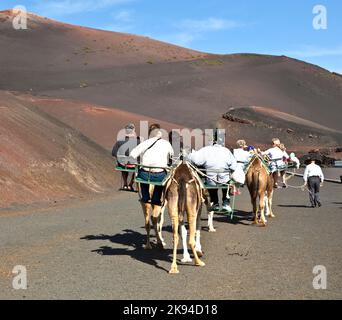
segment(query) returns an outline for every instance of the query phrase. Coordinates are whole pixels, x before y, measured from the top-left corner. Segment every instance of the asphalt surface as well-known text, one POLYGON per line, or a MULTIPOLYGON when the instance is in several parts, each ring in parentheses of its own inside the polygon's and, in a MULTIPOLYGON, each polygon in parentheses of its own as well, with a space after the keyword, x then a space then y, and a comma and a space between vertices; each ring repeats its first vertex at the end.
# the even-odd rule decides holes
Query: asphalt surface
MULTIPOLYGON (((203 214, 202 244, 206 266, 201 268, 190 265, 179 265, 180 275, 169 275, 172 242, 168 216, 166 220, 164 233, 167 243, 167 249, 163 251, 156 248, 148 252, 142 248, 145 238, 142 213, 135 194, 123 193, 117 196, 79 202, 62 207, 21 212, 0 212, 0 299, 7 299, 342 299, 342 249, 342 211, 341 184, 326 184, 322 191, 323 208, 317 209, 308 208, 308 194, 297 189, 277 190, 274 201, 274 211, 277 217, 265 228, 252 226, 249 219, 250 205, 246 188, 237 201, 238 216, 231 222, 227 217, 215 216, 216 234, 206 232, 206 213, 203 214), (15 290, 12 286, 13 277, 12 270, 15 265, 24 265, 27 270, 28 290, 15 290), (313 269, 316 265, 324 265, 327 271, 327 290, 315 290, 312 284, 314 276, 313 269)), ((301 179, 293 178, 291 185, 301 185, 301 179)))

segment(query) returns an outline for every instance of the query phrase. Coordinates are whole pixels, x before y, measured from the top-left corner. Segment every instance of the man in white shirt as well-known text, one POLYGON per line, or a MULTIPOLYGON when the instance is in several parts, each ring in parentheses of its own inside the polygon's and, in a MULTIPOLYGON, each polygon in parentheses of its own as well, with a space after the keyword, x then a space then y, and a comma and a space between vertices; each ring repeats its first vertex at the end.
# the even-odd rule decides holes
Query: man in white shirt
MULTIPOLYGON (((136 160, 140 155, 142 167, 139 169, 138 178, 148 181, 157 182, 163 181, 167 174, 165 169, 168 165, 170 159, 174 153, 173 149, 169 141, 162 139, 162 134, 159 124, 154 124, 150 126, 149 132, 150 138, 140 144, 132 150, 130 156, 136 160)), ((155 185, 152 197, 150 196, 149 185, 147 184, 141 184, 142 202, 145 203, 151 203, 152 205, 161 206, 161 198, 164 187, 155 185)))
POLYGON ((267 155, 270 159, 270 166, 271 172, 273 176, 274 182, 274 188, 278 188, 278 179, 279 173, 278 171, 285 166, 284 157, 284 153, 280 148, 280 141, 277 137, 272 140, 273 147, 264 152, 262 152, 262 155, 267 155))
POLYGON ((315 159, 309 159, 310 164, 306 167, 303 178, 308 188, 311 205, 312 208, 318 207, 322 206, 319 195, 320 189, 320 188, 323 184, 324 180, 324 176, 321 167, 315 163, 319 161, 315 159))
POLYGON ((237 143, 238 148, 233 150, 233 154, 237 162, 237 167, 242 168, 240 169, 244 170, 250 159, 252 155, 251 153, 246 150, 247 146, 246 141, 244 140, 238 140, 237 143))
MULTIPOLYGON (((245 140, 238 140, 236 144, 238 148, 233 150, 233 154, 237 162, 237 169, 240 169, 243 173, 247 166, 253 154, 250 152, 245 149, 247 149, 247 145, 245 140)), ((234 187, 234 194, 237 195, 241 195, 241 193, 239 189, 234 187)))
MULTIPOLYGON (((235 171, 237 167, 237 163, 233 155, 228 148, 224 147, 224 136, 219 136, 216 132, 213 145, 204 147, 198 151, 194 151, 188 156, 188 160, 192 162, 195 166, 203 167, 207 170, 206 174, 209 178, 205 181, 209 185, 216 186, 216 181, 223 184, 229 183, 230 175, 229 171, 235 171)), ((213 204, 212 211, 218 211, 220 207, 219 204, 218 189, 209 189, 210 199, 213 204)), ((228 212, 232 211, 230 204, 229 194, 227 189, 222 189, 222 209, 228 212)))

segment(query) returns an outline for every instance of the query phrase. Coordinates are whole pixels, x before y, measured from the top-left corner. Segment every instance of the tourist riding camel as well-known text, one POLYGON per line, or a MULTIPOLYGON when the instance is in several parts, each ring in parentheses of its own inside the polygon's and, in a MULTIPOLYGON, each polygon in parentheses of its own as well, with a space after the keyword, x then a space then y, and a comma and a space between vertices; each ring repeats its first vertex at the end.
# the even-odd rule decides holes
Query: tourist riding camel
POLYGON ((290 161, 296 165, 296 169, 299 169, 300 167, 300 160, 296 157, 295 153, 291 152, 293 153, 290 153, 290 161))
POLYGON ((272 140, 273 147, 262 153, 263 156, 267 156, 269 158, 270 164, 270 169, 273 176, 274 184, 274 188, 278 188, 278 184, 279 170, 280 170, 285 167, 284 157, 284 153, 280 148, 280 141, 277 137, 272 140))
POLYGON ((247 164, 248 164, 252 154, 251 153, 247 151, 247 145, 245 140, 238 140, 237 143, 236 142, 238 148, 233 150, 233 154, 237 162, 237 167, 239 167, 243 170, 244 170, 247 164))
MULTIPOLYGON (((216 186, 217 182, 221 184, 227 184, 230 179, 230 175, 229 171, 235 171, 237 168, 237 162, 230 150, 224 146, 225 140, 225 134, 221 131, 216 130, 213 141, 213 145, 207 146, 197 151, 192 152, 188 157, 188 160, 198 167, 204 167, 206 170, 206 184, 212 186, 216 186)), ((219 211, 220 209, 218 193, 218 189, 209 189, 210 199, 212 206, 212 211, 219 211)), ((222 189, 222 210, 232 213, 232 209, 230 205, 230 197, 227 189, 222 189)))
POLYGON ((141 162, 141 166, 138 172, 138 178, 147 182, 147 183, 140 183, 141 198, 140 200, 144 214, 145 220, 145 227, 147 235, 146 249, 151 249, 150 238, 150 215, 152 209, 152 219, 153 227, 155 231, 157 239, 157 243, 163 247, 166 246, 161 234, 163 221, 163 194, 165 187, 161 185, 153 185, 150 183, 161 182, 167 177, 166 167, 167 168, 170 160, 174 153, 173 149, 169 141, 162 138, 162 132, 159 124, 152 124, 149 129, 149 139, 143 142, 131 151, 130 156, 136 159, 140 156, 141 162))
MULTIPOLYGON (((162 138, 161 128, 159 124, 152 124, 149 129, 149 139, 143 142, 131 151, 130 156, 135 159, 141 156, 141 163, 142 167, 139 169, 138 178, 151 181, 152 182, 162 182, 165 178, 167 174, 166 169, 168 166, 170 158, 174 155, 174 151, 169 141, 162 138)), ((152 197, 150 197, 149 186, 148 184, 141 184, 142 202, 145 203, 151 203, 152 205, 161 206, 161 199, 163 187, 159 186, 155 186, 152 197)))
MULTIPOLYGON (((135 124, 131 123, 125 126, 125 135, 124 139, 117 141, 113 147, 112 152, 112 156, 117 159, 118 166, 122 169, 134 169, 137 163, 135 159, 129 156, 130 152, 138 145, 140 144, 140 137, 137 136, 135 130, 135 124)), ((134 191, 133 185, 134 183, 135 174, 133 172, 130 181, 128 184, 129 172, 125 171, 121 171, 123 183, 123 190, 130 191, 134 191)))
MULTIPOLYGON (((237 168, 242 169, 240 170, 244 171, 250 160, 252 155, 252 153, 248 151, 247 150, 248 147, 245 140, 238 140, 237 143, 236 142, 238 148, 233 150, 233 154, 237 162, 237 168)), ((236 188, 236 191, 234 191, 234 194, 238 195, 242 194, 241 193, 239 189, 240 188, 236 188)))
POLYGON ((183 138, 179 132, 177 131, 170 131, 169 134, 169 141, 171 144, 173 148, 174 152, 174 158, 179 159, 181 157, 184 144, 183 142, 183 138))

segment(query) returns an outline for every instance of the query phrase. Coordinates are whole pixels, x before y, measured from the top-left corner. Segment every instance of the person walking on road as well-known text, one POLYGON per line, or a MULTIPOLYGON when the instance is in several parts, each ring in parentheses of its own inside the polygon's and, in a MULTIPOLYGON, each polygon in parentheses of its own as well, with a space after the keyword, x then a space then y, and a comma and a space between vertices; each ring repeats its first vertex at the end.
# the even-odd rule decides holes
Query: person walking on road
POLYGON ((323 185, 324 180, 324 176, 322 170, 320 166, 315 163, 319 163, 319 161, 313 158, 312 159, 308 159, 307 163, 309 163, 306 168, 304 174, 303 178, 306 186, 308 187, 311 206, 313 208, 322 206, 319 195, 320 189, 323 185))

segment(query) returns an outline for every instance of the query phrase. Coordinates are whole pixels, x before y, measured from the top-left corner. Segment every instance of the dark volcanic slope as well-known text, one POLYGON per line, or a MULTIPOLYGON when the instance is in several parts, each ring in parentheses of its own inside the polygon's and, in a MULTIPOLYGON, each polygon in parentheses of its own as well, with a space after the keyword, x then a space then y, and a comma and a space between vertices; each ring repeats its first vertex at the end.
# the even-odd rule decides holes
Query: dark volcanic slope
POLYGON ((30 101, 19 100, 10 93, 0 91, 0 188, 1 192, 0 207, 6 207, 16 204, 27 204, 44 201, 51 202, 58 200, 98 194, 113 190, 118 177, 114 175, 112 160, 109 153, 74 130, 35 108, 30 101))
POLYGON ((259 105, 272 108, 312 120, 328 127, 341 129, 340 120, 342 97, 342 78, 318 67, 285 57, 254 55, 208 56, 202 59, 189 61, 185 59, 195 59, 201 54, 144 38, 64 25, 32 16, 37 20, 31 29, 24 31, 15 31, 9 27, 9 20, 0 23, 0 44, 2 49, 0 55, 0 88, 12 90, 31 91, 36 94, 67 98, 73 98, 105 106, 113 106, 132 112, 193 127, 207 127, 215 121, 232 106, 244 106, 259 105), (116 49, 111 49, 112 43, 116 49))
POLYGON ((235 146, 237 140, 243 138, 251 145, 255 145, 264 148, 271 145, 271 138, 278 137, 287 146, 288 150, 297 152, 301 154, 314 149, 324 148, 335 150, 338 146, 342 145, 342 132, 329 129, 316 123, 281 112, 266 108, 260 107, 245 107, 243 108, 233 109, 226 113, 218 123, 219 127, 226 129, 227 135, 227 143, 231 146, 235 146))

